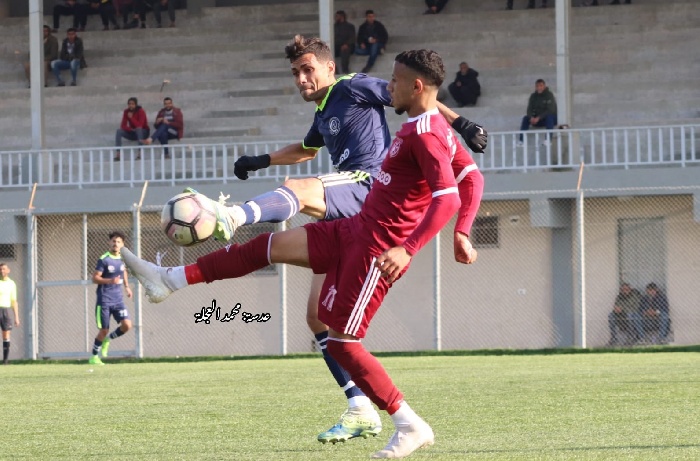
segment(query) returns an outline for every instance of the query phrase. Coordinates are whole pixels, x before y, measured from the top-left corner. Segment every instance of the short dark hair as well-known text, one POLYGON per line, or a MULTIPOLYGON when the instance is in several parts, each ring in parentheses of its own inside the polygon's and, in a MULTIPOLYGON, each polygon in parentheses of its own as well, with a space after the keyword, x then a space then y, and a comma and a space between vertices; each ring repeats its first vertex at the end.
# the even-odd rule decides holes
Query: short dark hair
POLYGON ((646 289, 648 290, 652 289, 651 290, 659 291, 657 284, 653 282, 652 282, 648 284, 647 283, 646 289))
POLYGON ((43 29, 48 29, 50 33, 51 31, 51 27, 47 25, 45 25, 44 24, 43 29))
POLYGON ((131 97, 128 99, 128 103, 129 102, 133 101, 136 105, 138 105, 138 101, 136 97, 131 97))
POLYGON ((67 28, 67 33, 76 32, 78 31, 74 28, 69 28, 68 30, 67 28))
POLYGON ((332 61, 333 58, 329 46, 318 37, 306 38, 301 35, 297 35, 285 46, 285 54, 291 63, 295 61, 305 54, 312 54, 321 62, 325 62, 332 61))
POLYGON ((432 50, 422 49, 420 50, 411 50, 402 52, 396 56, 395 61, 408 67, 417 72, 426 79, 427 83, 431 84, 436 87, 440 87, 444 81, 445 71, 443 61, 440 55, 432 50))
POLYGON ((348 19, 347 18, 346 14, 344 10, 340 10, 336 11, 337 16, 338 15, 341 15, 344 19, 348 19))
POLYGON ((165 97, 163 101, 164 101, 164 102, 169 100, 170 101, 172 102, 172 98, 168 96, 169 97, 165 97))
POLYGON ((370 9, 368 9, 367 11, 366 9, 365 15, 374 14, 374 11, 370 9))
POLYGON ((113 231, 109 234, 109 238, 110 240, 116 237, 117 237, 121 238, 123 242, 127 241, 125 236, 122 232, 118 231, 113 231))
POLYGON ((541 78, 536 80, 536 84, 543 83, 541 84, 546 84, 546 82, 542 79, 541 78))

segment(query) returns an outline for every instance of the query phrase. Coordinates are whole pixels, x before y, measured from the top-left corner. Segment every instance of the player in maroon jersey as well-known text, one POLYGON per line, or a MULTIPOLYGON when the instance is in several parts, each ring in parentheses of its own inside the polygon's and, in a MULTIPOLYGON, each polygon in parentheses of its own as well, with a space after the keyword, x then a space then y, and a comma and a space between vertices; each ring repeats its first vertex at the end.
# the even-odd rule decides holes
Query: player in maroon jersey
POLYGON ((409 118, 396 135, 374 184, 359 214, 347 219, 317 222, 275 234, 263 234, 242 245, 233 245, 199 258, 196 264, 166 268, 141 260, 124 248, 121 253, 130 271, 143 285, 150 302, 160 302, 174 291, 191 284, 240 277, 273 263, 284 263, 313 268, 314 273, 325 273, 326 277, 319 302, 319 319, 331 327, 327 349, 375 405, 391 414, 396 430, 385 448, 374 454, 373 458, 400 458, 434 442, 434 435, 429 425, 412 410, 377 359, 368 352, 360 342, 389 288, 407 269, 412 257, 443 228, 459 208, 459 214, 455 230, 455 259, 468 264, 473 258, 473 251, 466 238, 479 206, 484 181, 469 154, 456 139, 445 119, 438 115, 436 97, 444 78, 444 66, 439 55, 430 49, 401 52, 396 58, 389 90, 396 113, 407 113, 409 118))

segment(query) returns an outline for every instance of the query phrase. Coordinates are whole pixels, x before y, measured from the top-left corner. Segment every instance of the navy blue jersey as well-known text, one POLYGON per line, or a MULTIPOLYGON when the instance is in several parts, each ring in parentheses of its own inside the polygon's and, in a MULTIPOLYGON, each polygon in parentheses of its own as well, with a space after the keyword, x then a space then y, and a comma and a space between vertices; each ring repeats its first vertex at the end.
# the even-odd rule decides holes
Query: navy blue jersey
POLYGON ((120 275, 122 283, 118 284, 98 284, 96 289, 97 299, 97 304, 101 306, 123 304, 123 285, 125 266, 120 256, 116 256, 107 251, 98 260, 95 270, 101 272, 101 277, 108 279, 113 279, 120 275))
POLYGON ((359 170, 367 172, 374 176, 378 173, 391 141, 390 134, 386 120, 384 106, 390 105, 391 99, 387 89, 387 81, 361 74, 353 74, 338 79, 330 88, 321 105, 317 106, 314 121, 303 142, 305 148, 320 148, 325 145, 330 153, 333 165, 339 171, 354 171, 359 170))

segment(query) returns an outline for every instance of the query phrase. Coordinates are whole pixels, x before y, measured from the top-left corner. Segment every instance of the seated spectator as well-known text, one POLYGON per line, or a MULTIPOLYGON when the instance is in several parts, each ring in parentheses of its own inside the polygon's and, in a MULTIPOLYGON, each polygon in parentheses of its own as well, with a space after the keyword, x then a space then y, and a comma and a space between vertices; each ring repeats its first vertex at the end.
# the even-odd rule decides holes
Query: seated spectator
POLYGON ((96 12, 100 14, 103 26, 103 30, 105 31, 109 30, 109 24, 111 23, 115 31, 120 29, 116 19, 116 10, 112 0, 88 0, 88 12, 92 14, 96 12))
POLYGON ((437 14, 441 12, 449 0, 425 0, 427 8, 424 14, 437 14))
MULTIPOLYGON (((51 28, 46 25, 43 26, 44 46, 45 80, 51 72, 51 65, 52 61, 57 60, 59 56, 58 49, 58 42, 56 37, 51 34, 51 28)), ((24 63, 25 74, 27 78, 29 87, 31 85, 30 58, 28 54, 27 60, 24 63)), ((47 86, 46 79, 44 85, 47 86)))
POLYGON ((379 54, 382 53, 389 38, 387 30, 380 22, 375 20, 375 14, 373 10, 366 10, 366 21, 359 27, 357 41, 358 46, 355 50, 355 54, 364 56, 369 55, 368 61, 362 70, 363 74, 369 72, 373 66, 379 54))
POLYGON ((652 343, 668 344, 669 340, 670 324, 669 303, 667 297, 661 291, 656 284, 652 282, 646 286, 646 294, 642 298, 639 305, 637 331, 640 338, 644 338, 645 333, 650 332, 656 333, 652 343))
POLYGON ((70 28, 67 32, 67 37, 63 40, 59 58, 51 62, 51 67, 56 78, 58 86, 65 86, 65 82, 61 78, 60 74, 61 70, 70 69, 72 79, 70 85, 77 86, 77 75, 78 69, 82 66, 87 67, 84 64, 84 48, 82 39, 77 36, 76 29, 70 28))
MULTIPOLYGON (((522 131, 527 131, 530 126, 541 127, 545 126, 547 130, 552 130, 557 124, 557 107, 556 100, 552 92, 548 88, 543 78, 536 81, 536 91, 531 94, 529 100, 527 108, 527 115, 523 117, 520 129, 522 131)), ((522 132, 519 136, 518 146, 523 145, 523 136, 522 132)), ((549 144, 551 137, 551 131, 548 136, 550 137, 543 142, 544 146, 549 144)))
POLYGON ((73 16, 73 27, 81 31, 84 31, 86 23, 85 9, 86 5, 78 3, 76 0, 59 0, 57 4, 53 8, 53 32, 57 33, 60 27, 60 16, 73 16))
POLYGON ((471 69, 465 61, 459 64, 460 69, 457 73, 454 82, 448 86, 448 90, 457 103, 459 107, 470 106, 476 105, 477 100, 480 95, 480 85, 477 78, 479 74, 477 70, 471 69))
POLYGON ((141 28, 146 28, 146 5, 145 0, 121 0, 119 8, 122 16, 124 29, 129 29, 138 28, 140 23, 141 28), (128 16, 131 15, 132 19, 130 21, 128 16))
POLYGON ((335 57, 341 57, 341 70, 343 74, 350 74, 349 66, 350 56, 355 50, 356 33, 354 25, 347 21, 346 15, 344 11, 340 10, 335 13, 334 36, 335 57))
MULTIPOLYGON (((620 0, 614 0, 610 2, 610 5, 620 5, 620 0)), ((625 0, 625 4, 631 4, 631 0, 625 0)), ((597 0, 596 0, 596 4, 597 2, 597 0)))
POLYGON ((608 317, 609 328, 611 337, 608 345, 613 346, 622 344, 620 337, 620 333, 625 333, 631 335, 631 340, 627 343, 631 343, 639 339, 636 335, 635 322, 635 315, 638 311, 641 298, 641 293, 636 289, 631 287, 629 283, 622 283, 619 288, 619 292, 615 299, 613 308, 608 317))
MULTIPOLYGON (((184 119, 181 109, 174 107, 172 99, 169 97, 164 98, 164 107, 158 113, 154 125, 155 130, 153 134, 144 140, 144 144, 149 145, 156 139, 163 145, 167 146, 170 139, 181 139, 184 133, 184 119)), ((170 158, 168 147, 164 149, 165 158, 170 158)))
MULTIPOLYGON (((116 130, 115 146, 121 147, 123 138, 133 141, 137 141, 139 145, 144 144, 144 140, 148 138, 150 130, 148 124, 147 115, 143 108, 138 105, 138 101, 136 97, 129 97, 127 107, 123 112, 120 128, 116 130)), ((120 161, 120 149, 117 149, 114 161, 120 161)), ((140 159, 140 153, 135 159, 140 159)))
MULTIPOLYGON (((528 0, 527 9, 534 9, 535 7, 535 0, 528 0)), ((513 8, 513 0, 507 0, 507 4, 506 9, 508 10, 512 10, 513 8)), ((547 0, 542 0, 541 8, 546 8, 547 6, 547 0)))
POLYGON ((156 27, 161 29, 162 25, 161 18, 161 13, 162 9, 167 8, 168 14, 170 21, 169 27, 175 27, 175 17, 176 4, 177 0, 153 0, 153 11, 156 22, 156 27))

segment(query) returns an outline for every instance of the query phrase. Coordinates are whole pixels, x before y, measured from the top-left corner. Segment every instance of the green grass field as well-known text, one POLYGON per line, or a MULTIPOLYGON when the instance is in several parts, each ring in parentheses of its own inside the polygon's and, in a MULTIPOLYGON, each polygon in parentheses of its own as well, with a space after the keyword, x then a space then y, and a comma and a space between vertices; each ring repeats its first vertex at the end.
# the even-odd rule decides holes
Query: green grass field
MULTIPOLYGON (((389 416, 383 415, 385 430, 375 439, 354 439, 344 444, 322 445, 315 440, 316 434, 334 424, 346 403, 319 356, 281 359, 131 362, 112 363, 99 368, 73 363, 17 364, 0 368, 0 394, 2 401, 0 459, 201 460, 364 460, 384 445, 393 431, 389 416)), ((594 353, 572 354, 385 356, 380 358, 412 407, 433 426, 437 444, 414 454, 410 459, 451 460, 619 460, 700 460, 700 354, 696 352, 659 352, 651 353, 594 353)))

